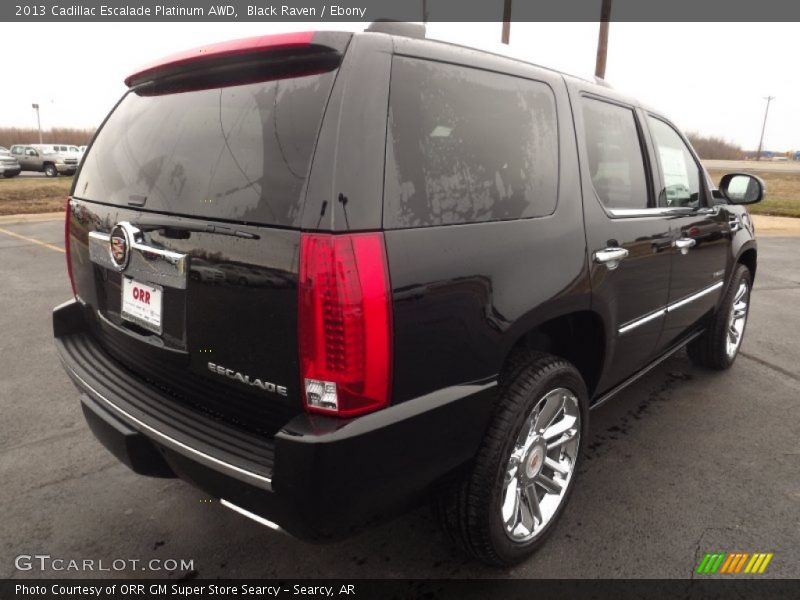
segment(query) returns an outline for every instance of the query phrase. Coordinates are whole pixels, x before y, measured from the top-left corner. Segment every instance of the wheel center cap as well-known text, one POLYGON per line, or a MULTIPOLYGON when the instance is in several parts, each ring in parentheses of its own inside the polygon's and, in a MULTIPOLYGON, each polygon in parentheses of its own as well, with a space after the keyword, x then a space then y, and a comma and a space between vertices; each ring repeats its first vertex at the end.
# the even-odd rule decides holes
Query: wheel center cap
POLYGON ((544 462, 544 448, 540 445, 534 445, 529 451, 525 461, 525 474, 527 478, 534 478, 540 472, 544 462))

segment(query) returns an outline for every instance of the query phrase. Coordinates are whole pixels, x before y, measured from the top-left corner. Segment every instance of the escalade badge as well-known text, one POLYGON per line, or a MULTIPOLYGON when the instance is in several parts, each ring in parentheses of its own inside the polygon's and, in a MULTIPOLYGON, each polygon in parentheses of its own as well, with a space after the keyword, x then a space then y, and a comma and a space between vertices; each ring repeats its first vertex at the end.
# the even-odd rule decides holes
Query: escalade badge
POLYGON ((288 396, 286 386, 277 385, 271 382, 257 378, 251 379, 249 375, 244 375, 241 373, 214 363, 208 362, 208 369, 213 373, 227 377, 227 378, 236 380, 244 384, 256 387, 268 392, 275 393, 282 396, 288 396))
POLYGON ((110 236, 110 253, 112 261, 118 270, 122 271, 127 267, 130 257, 130 239, 127 229, 121 224, 117 224, 112 230, 110 236))

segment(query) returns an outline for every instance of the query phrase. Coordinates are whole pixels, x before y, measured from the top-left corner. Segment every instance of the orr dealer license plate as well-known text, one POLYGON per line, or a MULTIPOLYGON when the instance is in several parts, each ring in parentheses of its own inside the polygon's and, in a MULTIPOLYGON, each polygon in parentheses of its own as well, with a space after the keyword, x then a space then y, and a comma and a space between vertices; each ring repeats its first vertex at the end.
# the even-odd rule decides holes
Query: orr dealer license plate
POLYGON ((148 285, 127 277, 122 278, 122 290, 121 317, 157 334, 162 334, 162 288, 158 286, 148 285))

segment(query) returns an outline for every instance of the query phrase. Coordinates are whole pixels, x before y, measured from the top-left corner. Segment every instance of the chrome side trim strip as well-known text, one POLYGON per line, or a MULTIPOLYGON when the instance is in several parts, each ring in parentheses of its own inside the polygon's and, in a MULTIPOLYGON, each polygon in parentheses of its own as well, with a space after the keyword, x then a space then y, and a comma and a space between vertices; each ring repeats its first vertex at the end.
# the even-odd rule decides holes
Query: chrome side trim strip
POLYGON ((245 509, 236 505, 225 499, 220 499, 220 504, 260 524, 277 531, 282 531, 279 525, 245 509))
POLYGON ((272 487, 270 478, 258 474, 236 466, 189 446, 154 428, 135 417, 109 400, 90 385, 72 369, 67 367, 71 375, 75 378, 98 399, 103 401, 106 405, 140 428, 144 429, 155 436, 163 443, 180 454, 193 456, 199 458, 209 467, 208 463, 221 467, 234 477, 242 481, 255 480, 259 483, 259 487, 265 488, 271 491, 272 487))
POLYGON ((660 309, 643 317, 636 319, 625 324, 619 328, 618 333, 623 334, 631 330, 666 314, 666 309, 660 309))
POLYGON ((722 287, 725 281, 718 281, 710 286, 680 300, 669 304, 664 308, 629 322, 621 326, 618 330, 618 334, 623 334, 644 324, 675 310, 692 302, 722 287))
POLYGON ((718 282, 700 291, 678 301, 672 303, 667 306, 667 312, 671 312, 710 293, 722 287, 724 283, 723 281, 718 281, 718 282))

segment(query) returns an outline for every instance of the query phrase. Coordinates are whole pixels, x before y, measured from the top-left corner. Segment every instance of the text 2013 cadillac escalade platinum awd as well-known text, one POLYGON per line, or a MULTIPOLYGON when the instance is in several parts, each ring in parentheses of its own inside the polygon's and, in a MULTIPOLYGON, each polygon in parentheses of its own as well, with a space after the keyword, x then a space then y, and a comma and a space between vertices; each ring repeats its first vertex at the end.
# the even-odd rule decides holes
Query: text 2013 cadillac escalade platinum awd
POLYGON ((309 540, 333 539, 431 496, 445 530, 455 542, 485 563, 509 564, 528 556, 552 530, 574 486, 591 409, 687 343, 692 362, 718 370, 731 366, 741 345, 757 262, 753 226, 743 205, 761 200, 764 183, 749 174, 728 174, 716 189, 683 135, 664 116, 606 87, 508 58, 425 39, 414 26, 382 24, 359 34, 315 32, 261 37, 217 45, 169 58, 127 78, 128 90, 100 128, 75 178, 66 213, 67 261, 75 298, 54 310, 54 334, 62 362, 77 387, 87 422, 101 443, 138 474, 183 478, 242 514, 309 540))

